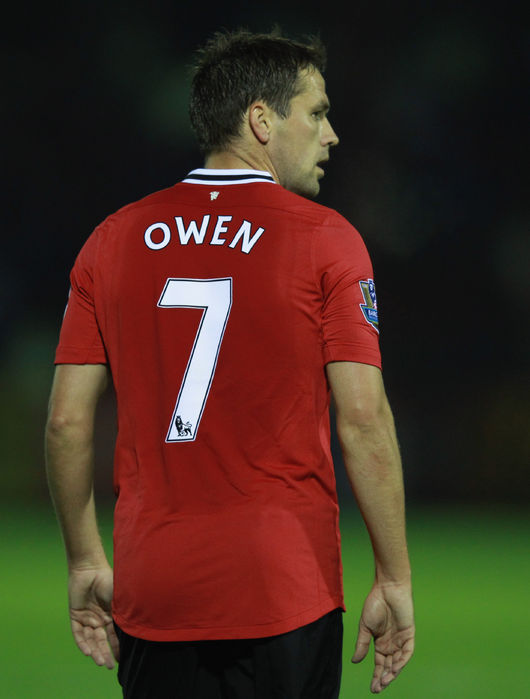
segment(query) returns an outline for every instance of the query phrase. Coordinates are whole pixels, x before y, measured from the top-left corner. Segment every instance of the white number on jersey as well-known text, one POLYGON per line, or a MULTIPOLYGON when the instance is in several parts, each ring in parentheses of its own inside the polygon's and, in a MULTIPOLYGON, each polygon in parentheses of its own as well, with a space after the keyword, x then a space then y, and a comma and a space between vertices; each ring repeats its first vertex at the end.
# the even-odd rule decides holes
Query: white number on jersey
POLYGON ((157 305, 162 308, 180 309, 193 308, 202 308, 203 312, 180 389, 165 442, 179 442, 195 440, 215 372, 219 353, 232 303, 232 278, 210 279, 180 279, 168 278, 157 305))

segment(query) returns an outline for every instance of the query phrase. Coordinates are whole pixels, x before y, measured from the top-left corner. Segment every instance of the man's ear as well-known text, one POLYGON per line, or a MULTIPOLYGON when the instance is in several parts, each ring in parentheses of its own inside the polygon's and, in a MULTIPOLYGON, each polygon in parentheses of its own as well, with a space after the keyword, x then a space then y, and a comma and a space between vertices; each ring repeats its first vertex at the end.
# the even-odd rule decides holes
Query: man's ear
POLYGON ((249 125, 254 135, 261 144, 265 145, 269 142, 272 123, 272 116, 270 108, 262 102, 254 102, 249 109, 249 125))

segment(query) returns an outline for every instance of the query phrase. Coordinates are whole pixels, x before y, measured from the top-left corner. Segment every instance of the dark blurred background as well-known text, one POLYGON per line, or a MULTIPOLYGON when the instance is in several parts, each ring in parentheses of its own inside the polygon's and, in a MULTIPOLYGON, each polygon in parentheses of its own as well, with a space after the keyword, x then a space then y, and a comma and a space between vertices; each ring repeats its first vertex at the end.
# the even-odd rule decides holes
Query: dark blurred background
MULTIPOLYGON (((328 47, 327 89, 333 106, 329 117, 342 142, 333 155, 317 201, 339 210, 360 230, 372 255, 378 293, 385 380, 401 441, 409 501, 521 505, 528 500, 530 480, 529 311, 530 301, 530 240, 528 236, 528 79, 530 59, 528 24, 523 21, 522 3, 444 2, 278 2, 256 3, 93 0, 89 2, 20 3, 5 20, 2 94, 4 169, 0 266, 0 442, 2 446, 0 501, 30 505, 47 498, 42 453, 43 434, 55 346, 68 291, 70 267, 85 239, 101 220, 121 206, 181 179, 191 168, 203 166, 186 115, 193 49, 217 29, 242 27, 268 32, 276 22, 293 38, 318 32, 328 47)), ((112 443, 115 428, 111 393, 102 403, 99 419, 98 495, 110 498, 112 443)), ((339 490, 344 498, 345 478, 339 467, 339 490)))

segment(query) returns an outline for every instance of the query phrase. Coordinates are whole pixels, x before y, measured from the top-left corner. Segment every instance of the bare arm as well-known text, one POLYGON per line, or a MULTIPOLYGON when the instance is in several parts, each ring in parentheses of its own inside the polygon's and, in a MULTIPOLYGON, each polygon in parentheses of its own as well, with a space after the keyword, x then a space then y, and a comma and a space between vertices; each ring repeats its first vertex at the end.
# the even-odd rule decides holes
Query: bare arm
POLYGON ((338 435, 348 476, 372 543, 375 563, 375 582, 365 602, 359 626, 359 632, 353 662, 359 662, 365 657, 372 637, 375 643, 375 669, 371 687, 372 692, 379 693, 396 677, 412 655, 414 644, 414 629, 409 560, 406 541, 404 495, 401 462, 392 413, 385 394, 381 372, 376 367, 349 362, 335 362, 327 365, 327 372, 336 407, 338 435))
POLYGON ((111 644, 114 655, 117 656, 117 643, 113 629, 110 608, 112 596, 112 571, 106 557, 98 531, 93 489, 94 455, 94 419, 98 400, 107 384, 107 368, 103 365, 59 365, 56 369, 50 400, 45 442, 48 483, 64 540, 69 572, 69 596, 72 631, 77 644, 83 653, 92 657, 96 663, 110 668, 114 665, 107 641, 111 644))

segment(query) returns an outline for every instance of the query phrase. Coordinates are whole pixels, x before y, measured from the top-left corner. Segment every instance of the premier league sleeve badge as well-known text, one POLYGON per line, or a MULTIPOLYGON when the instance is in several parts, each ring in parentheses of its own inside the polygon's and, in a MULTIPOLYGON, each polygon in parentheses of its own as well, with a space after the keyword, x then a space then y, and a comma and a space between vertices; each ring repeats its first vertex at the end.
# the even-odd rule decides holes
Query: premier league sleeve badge
POLYGON ((358 282, 364 299, 364 303, 359 304, 365 320, 379 333, 378 320, 377 300, 376 297, 375 284, 372 278, 358 282))

